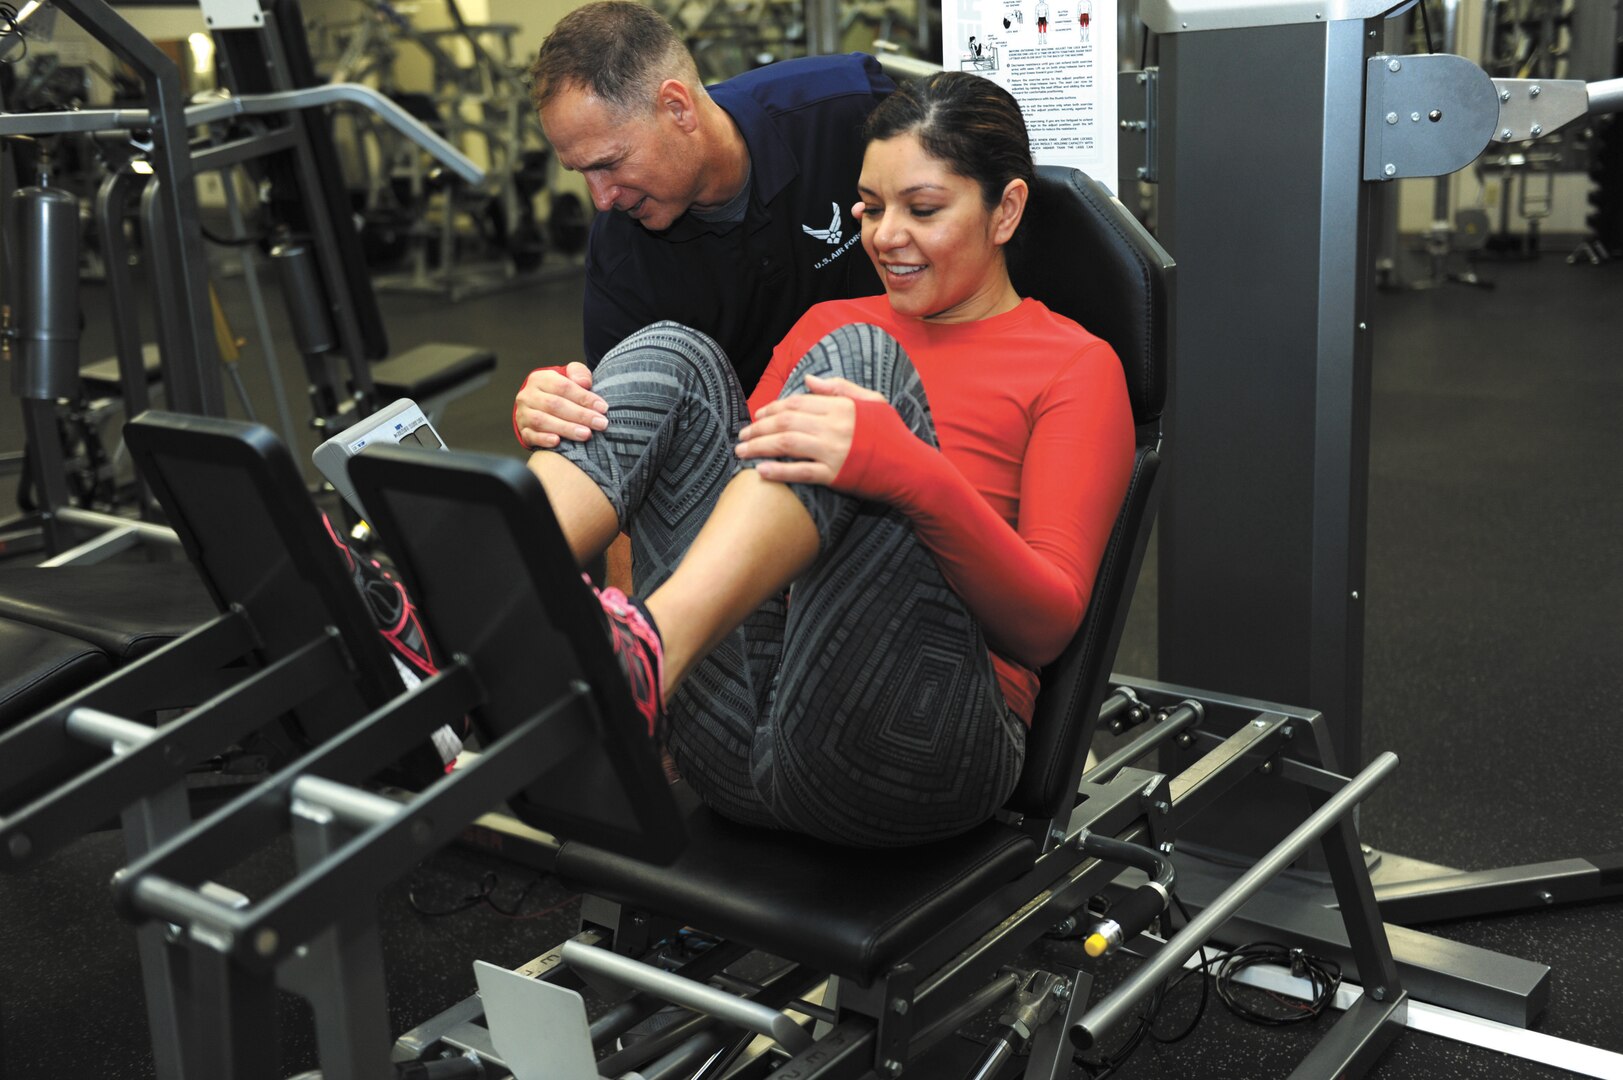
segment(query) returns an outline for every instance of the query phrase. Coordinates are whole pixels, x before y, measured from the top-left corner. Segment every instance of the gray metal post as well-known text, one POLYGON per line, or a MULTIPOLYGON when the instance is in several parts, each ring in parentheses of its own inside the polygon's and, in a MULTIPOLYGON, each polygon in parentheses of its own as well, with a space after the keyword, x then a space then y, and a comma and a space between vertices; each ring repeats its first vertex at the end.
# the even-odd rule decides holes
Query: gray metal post
POLYGON ((1354 772, 1361 761, 1361 699, 1370 338, 1365 314, 1371 239, 1369 186, 1361 179, 1365 62, 1380 46, 1378 18, 1349 18, 1324 22, 1303 6, 1301 23, 1176 31, 1161 40, 1161 239, 1180 264, 1180 296, 1166 425, 1169 447, 1159 539, 1159 678, 1266 699, 1308 703, 1327 714, 1341 770, 1354 772))
POLYGON ((207 263, 199 223, 199 212, 178 68, 151 41, 137 32, 103 0, 58 0, 57 5, 119 58, 142 75, 153 120, 151 161, 157 177, 164 179, 161 213, 169 238, 164 262, 154 276, 178 283, 171 299, 159 307, 158 320, 168 330, 170 348, 163 353, 164 375, 169 407, 177 411, 217 416, 224 415, 224 402, 207 288, 207 263))
MULTIPOLYGON (((279 969, 280 984, 306 998, 313 1007, 322 1075, 330 1080, 383 1080, 394 1075, 388 1052, 391 1042, 381 942, 373 898, 362 896, 350 910, 341 914, 279 969)), ((335 794, 334 803, 316 802, 298 796, 301 788, 295 784, 291 815, 295 856, 301 872, 315 868, 370 821, 388 817, 401 809, 400 804, 340 784, 322 786, 320 794, 335 794), (379 811, 376 817, 363 814, 366 807, 353 807, 344 801, 348 796, 379 811)), ((304 777, 297 784, 322 783, 317 777, 304 777)))
POLYGON ((838 51, 840 35, 840 6, 833 0, 804 0, 806 46, 808 55, 829 55, 838 51))
MULTIPOLYGON (((154 1060, 154 1072, 158 1080, 199 1080, 200 1073, 187 1070, 182 1054, 186 1043, 183 1018, 184 987, 187 976, 185 950, 171 948, 169 925, 153 920, 136 929, 136 938, 154 1060)), ((131 863, 190 825, 191 817, 183 783, 165 789, 135 803, 121 814, 127 856, 131 863)))

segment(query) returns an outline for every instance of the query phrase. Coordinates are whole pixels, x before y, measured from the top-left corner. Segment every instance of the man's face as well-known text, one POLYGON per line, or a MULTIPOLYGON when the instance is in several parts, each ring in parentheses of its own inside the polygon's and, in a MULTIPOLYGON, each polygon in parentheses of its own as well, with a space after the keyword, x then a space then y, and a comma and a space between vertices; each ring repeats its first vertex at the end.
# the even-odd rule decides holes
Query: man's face
POLYGON ((664 107, 623 117, 591 92, 573 86, 562 89, 540 110, 540 123, 564 168, 582 173, 598 211, 618 210, 627 214, 651 232, 668 229, 694 203, 698 182, 692 151, 679 124, 664 107))

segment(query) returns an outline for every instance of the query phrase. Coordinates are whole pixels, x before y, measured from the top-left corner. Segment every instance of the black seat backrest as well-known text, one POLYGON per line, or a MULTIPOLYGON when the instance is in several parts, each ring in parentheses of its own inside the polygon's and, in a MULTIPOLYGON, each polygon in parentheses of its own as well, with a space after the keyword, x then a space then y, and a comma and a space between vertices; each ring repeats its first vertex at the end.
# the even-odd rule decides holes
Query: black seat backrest
MULTIPOLYGON (((346 728, 402 692, 403 684, 332 539, 327 535, 289 450, 268 428, 230 420, 151 411, 126 424, 125 437, 138 469, 161 504, 220 612, 240 606, 259 640, 261 661, 275 661, 335 628, 341 635, 353 666, 353 679, 312 696, 276 731, 264 733, 280 757, 288 760, 346 728)), ((437 755, 426 745, 401 764, 405 781, 420 785, 442 773, 437 755)))
POLYGON ((1102 185, 1075 169, 1039 165, 1022 227, 1009 257, 1009 269, 1017 293, 1036 298, 1111 344, 1122 362, 1136 423, 1141 427, 1158 422, 1165 400, 1174 265, 1170 256, 1118 200, 1102 185))
POLYGON ((1035 818, 1047 818, 1068 808, 1092 737, 1153 518, 1161 411, 1165 401, 1174 265, 1167 253, 1106 189, 1077 170, 1042 165, 1009 265, 1016 292, 1034 297, 1111 344, 1121 361, 1138 431, 1138 446, 1128 492, 1102 560, 1083 624, 1063 654, 1045 669, 1027 744, 1026 767, 1007 806, 1035 818))

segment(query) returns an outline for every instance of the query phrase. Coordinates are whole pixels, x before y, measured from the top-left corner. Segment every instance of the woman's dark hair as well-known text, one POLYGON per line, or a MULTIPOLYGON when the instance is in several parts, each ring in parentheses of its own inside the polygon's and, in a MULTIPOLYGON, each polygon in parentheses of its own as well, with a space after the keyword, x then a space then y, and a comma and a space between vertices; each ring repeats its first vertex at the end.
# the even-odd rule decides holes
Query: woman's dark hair
POLYGON ((928 154, 947 165, 953 172, 979 183, 988 209, 997 205, 1009 181, 1019 178, 1031 186, 1035 177, 1027 130, 1018 104, 1009 92, 989 79, 967 72, 948 71, 903 83, 871 113, 863 129, 866 143, 913 133, 928 154))

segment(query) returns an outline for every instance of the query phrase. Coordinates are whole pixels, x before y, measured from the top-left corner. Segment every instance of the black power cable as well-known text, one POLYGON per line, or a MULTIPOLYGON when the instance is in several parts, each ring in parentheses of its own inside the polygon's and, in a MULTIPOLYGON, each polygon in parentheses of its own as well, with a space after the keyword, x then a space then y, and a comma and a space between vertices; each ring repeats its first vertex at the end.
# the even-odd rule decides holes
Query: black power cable
POLYGON ((1306 954, 1303 950, 1271 942, 1258 942, 1236 948, 1221 959, 1214 974, 1218 996, 1235 1015, 1254 1023, 1266 1026, 1280 1026, 1313 1021, 1333 1002, 1342 980, 1340 964, 1306 954), (1237 980, 1241 972, 1256 965, 1271 965, 1287 968, 1294 977, 1309 979, 1312 996, 1305 1001, 1255 987, 1242 988, 1256 996, 1249 1000, 1241 996, 1242 986, 1237 980), (1259 1008, 1252 1001, 1271 1000, 1273 1007, 1259 1008))
MULTIPOLYGON (((1073 1059, 1087 1071, 1091 1080, 1103 1080, 1112 1075, 1140 1048, 1146 1037, 1163 1044, 1177 1043, 1193 1032, 1204 1014, 1209 998, 1210 991, 1207 979, 1201 978, 1201 993, 1195 1014, 1183 1029, 1172 1035, 1162 1035, 1153 1030, 1168 997, 1190 976, 1203 973, 1209 966, 1220 961, 1222 957, 1208 958, 1203 944, 1200 951, 1202 962, 1199 966, 1163 983, 1149 998, 1133 1029, 1118 1047, 1112 1051, 1099 1053, 1096 1061, 1087 1061, 1078 1057, 1073 1059)), ((1191 920, 1188 912, 1174 890, 1170 897, 1187 926, 1191 920)))
POLYGON ((410 907, 421 916, 432 918, 450 917, 479 907, 487 907, 503 917, 516 920, 534 919, 552 914, 580 899, 579 895, 572 895, 553 905, 533 912, 521 911, 526 898, 547 875, 537 873, 523 888, 510 906, 504 906, 495 899, 495 892, 500 882, 498 874, 494 871, 486 871, 481 877, 478 890, 461 898, 445 908, 438 909, 426 907, 417 897, 415 886, 407 888, 407 899, 410 907))
MULTIPOLYGON (((1107 1080, 1143 1045, 1146 1038, 1165 1045, 1184 1040, 1196 1029, 1208 1005, 1213 983, 1220 1001, 1237 1017, 1264 1026, 1282 1026, 1313 1021, 1332 1004, 1343 979, 1340 965, 1277 943, 1261 942, 1242 945, 1226 953, 1208 957, 1204 944, 1200 949, 1201 962, 1157 988, 1122 1043, 1112 1051, 1098 1053, 1096 1060, 1085 1060, 1079 1055, 1074 1058, 1092 1080, 1107 1080), (1306 1001, 1239 982, 1240 976, 1247 968, 1266 964, 1288 969, 1294 977, 1308 979, 1313 994, 1306 1001), (1201 994, 1193 1016, 1178 1032, 1163 1035, 1153 1028, 1171 995, 1191 976, 1200 976, 1201 994), (1271 1008, 1260 1003, 1272 1002, 1271 1008)), ((1175 893, 1171 898, 1187 926, 1191 917, 1175 893)))

